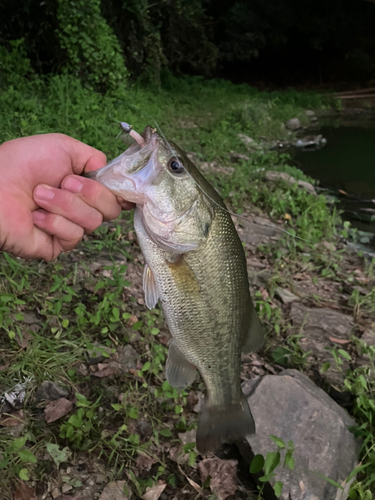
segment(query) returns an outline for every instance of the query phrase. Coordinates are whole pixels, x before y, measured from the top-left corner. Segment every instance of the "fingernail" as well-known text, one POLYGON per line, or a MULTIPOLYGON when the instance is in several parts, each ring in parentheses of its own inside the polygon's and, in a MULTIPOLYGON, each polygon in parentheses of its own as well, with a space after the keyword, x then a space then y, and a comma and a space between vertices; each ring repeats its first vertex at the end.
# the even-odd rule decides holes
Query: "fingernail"
POLYGON ((32 211, 32 216, 33 222, 40 222, 45 219, 46 215, 44 212, 38 211, 34 211, 33 213, 32 211))
POLYGON ((74 177, 68 177, 66 181, 64 183, 63 188, 70 191, 74 193, 77 193, 81 191, 83 185, 81 181, 78 179, 74 177))
POLYGON ((51 200, 55 197, 55 193, 51 187, 47 185, 39 185, 35 190, 34 194, 34 198, 41 200, 51 200))

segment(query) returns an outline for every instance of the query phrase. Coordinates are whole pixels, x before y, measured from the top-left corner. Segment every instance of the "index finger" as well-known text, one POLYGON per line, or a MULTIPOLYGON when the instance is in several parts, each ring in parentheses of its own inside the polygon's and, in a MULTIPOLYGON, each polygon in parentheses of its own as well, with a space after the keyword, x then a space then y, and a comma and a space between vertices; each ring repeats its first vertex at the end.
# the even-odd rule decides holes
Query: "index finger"
POLYGON ((111 193, 108 189, 96 181, 75 175, 69 175, 62 180, 61 187, 62 189, 74 193, 89 205, 99 211, 103 216, 103 220, 111 220, 117 218, 121 211, 121 206, 118 202, 116 196, 111 193))

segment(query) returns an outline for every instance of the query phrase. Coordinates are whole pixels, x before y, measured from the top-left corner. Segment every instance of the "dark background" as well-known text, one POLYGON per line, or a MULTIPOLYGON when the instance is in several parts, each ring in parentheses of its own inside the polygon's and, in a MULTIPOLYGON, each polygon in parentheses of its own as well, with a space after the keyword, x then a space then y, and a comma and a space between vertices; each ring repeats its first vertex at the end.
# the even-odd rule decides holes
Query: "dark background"
MULTIPOLYGON (((118 37, 131 78, 151 81, 169 73, 176 75, 183 73, 213 77, 223 77, 236 82, 246 82, 259 87, 307 86, 347 82, 362 85, 375 85, 375 2, 367 0, 249 0, 229 1, 225 0, 102 0, 101 5, 102 14, 118 37)), ((0 7, 0 45, 7 46, 11 40, 24 38, 27 54, 37 72, 44 74, 61 71, 67 57, 60 45, 57 33, 59 27, 56 13, 60 0, 2 0, 0 7)))

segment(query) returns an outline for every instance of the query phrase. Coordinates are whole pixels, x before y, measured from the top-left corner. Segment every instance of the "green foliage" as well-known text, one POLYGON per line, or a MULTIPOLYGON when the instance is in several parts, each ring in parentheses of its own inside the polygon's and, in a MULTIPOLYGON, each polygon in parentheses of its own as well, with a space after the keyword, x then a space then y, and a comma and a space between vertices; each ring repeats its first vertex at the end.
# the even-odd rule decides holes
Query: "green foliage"
POLYGON ((94 403, 90 403, 85 396, 78 393, 76 394, 78 411, 69 418, 67 422, 63 423, 60 427, 60 432, 59 436, 62 438, 66 438, 72 445, 74 449, 86 450, 92 443, 94 438, 98 438, 99 436, 96 425, 98 407, 100 398, 94 403))
POLYGON ((0 46, 0 88, 4 88, 5 86, 13 83, 17 84, 19 79, 22 79, 33 74, 33 72, 30 66, 30 61, 27 57, 24 41, 24 39, 17 40, 9 41, 10 51, 4 46, 0 46))
POLYGON ((77 75, 89 83, 103 89, 115 89, 124 84, 128 73, 125 67, 123 56, 118 40, 100 12, 100 0, 58 0, 57 16, 59 23, 58 34, 62 48, 66 51, 68 59, 66 63, 66 68, 69 72, 77 75))
MULTIPOLYGON (((290 440, 287 445, 281 438, 274 436, 270 436, 271 440, 276 444, 278 450, 268 452, 265 458, 260 454, 254 456, 249 469, 250 474, 257 474, 262 471, 265 473, 257 479, 262 483, 266 483, 276 476, 275 470, 281 463, 281 452, 285 453, 282 467, 286 467, 294 471, 295 461, 293 456, 294 450, 294 443, 290 440)), ((282 494, 283 484, 281 481, 276 481, 273 486, 275 494, 278 497, 282 494)), ((258 498, 262 498, 262 493, 265 485, 258 486, 259 494, 258 498)))
POLYGON ((15 474, 21 479, 25 480, 29 480, 29 472, 31 464, 36 464, 37 460, 33 452, 26 448, 25 447, 28 438, 27 436, 23 436, 4 443, 0 441, 2 452, 0 456, 0 470, 5 470, 8 476, 15 474))
POLYGON ((61 449, 60 448, 57 444, 51 443, 47 443, 46 448, 48 452, 58 468, 59 468, 60 464, 68 461, 72 454, 68 447, 61 449))

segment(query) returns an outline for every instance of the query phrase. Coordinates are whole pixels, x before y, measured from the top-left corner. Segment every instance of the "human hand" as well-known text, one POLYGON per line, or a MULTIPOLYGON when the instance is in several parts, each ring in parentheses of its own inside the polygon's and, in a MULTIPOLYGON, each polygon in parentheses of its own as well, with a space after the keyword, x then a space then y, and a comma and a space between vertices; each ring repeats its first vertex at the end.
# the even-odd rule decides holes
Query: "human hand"
POLYGON ((115 219, 120 213, 121 208, 133 208, 132 204, 120 203, 110 191, 95 181, 75 175, 98 169, 106 164, 106 158, 103 153, 66 135, 60 134, 46 134, 15 139, 4 143, 0 146, 0 249, 24 258, 54 260, 61 252, 73 249, 86 233, 92 232, 105 220, 115 219))

